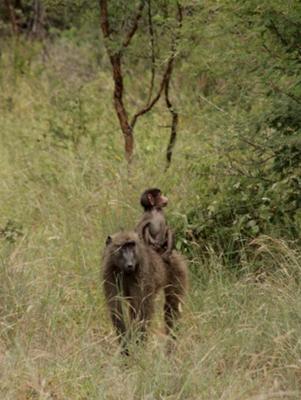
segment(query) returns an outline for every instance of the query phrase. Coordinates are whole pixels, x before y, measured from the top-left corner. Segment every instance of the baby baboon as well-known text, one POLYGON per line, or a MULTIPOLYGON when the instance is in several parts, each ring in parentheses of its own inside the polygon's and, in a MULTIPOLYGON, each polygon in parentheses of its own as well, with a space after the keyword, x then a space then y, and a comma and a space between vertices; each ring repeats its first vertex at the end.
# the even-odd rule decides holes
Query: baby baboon
POLYGON ((140 203, 144 209, 143 215, 135 230, 146 244, 152 247, 156 252, 160 254, 164 261, 168 262, 173 248, 173 236, 171 231, 166 222, 163 210, 163 207, 166 207, 168 203, 168 198, 163 195, 160 189, 156 188, 148 189, 141 195, 140 203))
POLYGON ((187 286, 187 267, 182 257, 174 250, 170 256, 170 264, 165 264, 161 258, 152 248, 145 245, 139 238, 136 232, 121 232, 107 238, 106 247, 104 252, 103 269, 104 292, 111 315, 112 322, 123 345, 123 352, 127 354, 126 337, 130 329, 134 326, 142 339, 146 336, 148 325, 152 317, 154 309, 154 299, 159 290, 163 287, 165 294, 164 316, 166 327, 166 333, 172 333, 174 320, 179 316, 180 309, 187 286), (124 312, 128 313, 130 327, 126 325, 124 312), (124 307, 123 299, 127 301, 128 307, 124 307))

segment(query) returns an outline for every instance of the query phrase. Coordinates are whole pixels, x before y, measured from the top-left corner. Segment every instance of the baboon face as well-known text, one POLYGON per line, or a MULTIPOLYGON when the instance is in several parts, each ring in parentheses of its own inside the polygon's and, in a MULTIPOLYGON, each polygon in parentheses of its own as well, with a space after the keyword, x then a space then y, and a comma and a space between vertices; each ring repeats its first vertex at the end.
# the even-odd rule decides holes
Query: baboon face
POLYGON ((168 198, 161 193, 156 197, 155 202, 155 206, 158 208, 166 207, 168 203, 168 198))
MULTIPOLYGON (((139 260, 139 251, 137 243, 135 240, 127 240, 113 250, 113 257, 114 263, 119 269, 122 272, 129 274, 135 273, 139 265, 138 258, 139 260)), ((106 243, 109 244, 111 240, 109 236, 106 243)))

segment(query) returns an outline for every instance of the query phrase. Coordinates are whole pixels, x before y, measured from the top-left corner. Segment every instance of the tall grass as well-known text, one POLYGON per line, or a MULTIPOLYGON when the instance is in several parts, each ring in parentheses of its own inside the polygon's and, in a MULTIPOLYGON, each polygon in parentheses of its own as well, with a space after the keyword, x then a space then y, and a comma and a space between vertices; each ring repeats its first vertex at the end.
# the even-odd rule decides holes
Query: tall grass
MULTIPOLYGON (((103 64, 98 66, 92 54, 84 48, 70 48, 71 44, 62 40, 48 48, 48 62, 42 61, 40 48, 19 47, 13 55, 11 49, 4 50, 1 63, 0 210, 0 399, 18 400, 33 399, 145 399, 188 400, 199 399, 299 399, 301 383, 301 293, 298 278, 301 266, 300 255, 286 243, 265 236, 250 244, 253 254, 246 262, 244 274, 239 278, 225 269, 218 255, 212 252, 201 258, 196 251, 191 260, 191 286, 179 327, 178 340, 170 354, 166 351, 168 344, 163 332, 160 304, 147 345, 136 349, 126 361, 120 356, 117 342, 104 305, 100 277, 101 251, 106 235, 123 228, 132 228, 140 213, 138 201, 140 192, 147 186, 160 185, 170 196, 169 213, 184 218, 186 204, 192 204, 202 187, 195 190, 189 174, 190 162, 186 155, 199 150, 199 134, 191 135, 189 145, 180 135, 174 162, 167 174, 160 173, 165 161, 162 150, 167 142, 168 132, 159 127, 166 124, 168 115, 161 110, 139 122, 136 133, 137 154, 129 180, 122 154, 122 139, 110 101, 111 79, 103 64)), ((184 133, 189 127, 188 119, 182 127, 184 133)), ((204 148, 204 160, 210 161, 204 148)))

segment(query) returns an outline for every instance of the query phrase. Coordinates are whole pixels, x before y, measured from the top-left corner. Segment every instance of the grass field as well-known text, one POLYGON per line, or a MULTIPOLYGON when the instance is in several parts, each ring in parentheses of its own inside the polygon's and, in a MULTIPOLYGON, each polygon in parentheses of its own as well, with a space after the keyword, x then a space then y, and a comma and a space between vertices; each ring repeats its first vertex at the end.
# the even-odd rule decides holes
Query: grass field
POLYGON ((166 174, 161 173, 164 166, 164 149, 168 140, 168 130, 164 129, 169 114, 159 109, 139 122, 136 133, 136 156, 129 179, 123 156, 123 144, 111 103, 111 78, 107 70, 98 67, 85 48, 77 48, 77 55, 67 42, 62 42, 48 49, 47 68, 38 46, 25 49, 21 46, 3 51, 0 69, 0 283, 0 398, 10 400, 40 399, 171 400, 190 399, 233 400, 301 399, 301 293, 300 284, 301 256, 285 242, 263 236, 254 243, 254 260, 259 256, 265 268, 261 274, 252 273, 252 258, 246 261, 243 274, 237 275, 225 268, 218 254, 211 251, 200 257, 198 249, 190 258, 190 290, 179 327, 178 340, 171 355, 166 353, 167 340, 163 333, 162 316, 158 310, 147 346, 138 348, 125 361, 121 356, 104 304, 100 278, 101 252, 106 236, 122 228, 132 228, 140 214, 139 196, 144 187, 158 185, 170 196, 168 217, 184 219, 186 206, 194 204, 201 190, 206 191, 206 180, 196 189, 190 175, 190 162, 196 154, 208 163, 217 155, 198 143, 203 128, 197 127, 197 120, 183 115, 181 128, 172 166, 166 174), (185 139, 189 133, 189 144, 185 139))

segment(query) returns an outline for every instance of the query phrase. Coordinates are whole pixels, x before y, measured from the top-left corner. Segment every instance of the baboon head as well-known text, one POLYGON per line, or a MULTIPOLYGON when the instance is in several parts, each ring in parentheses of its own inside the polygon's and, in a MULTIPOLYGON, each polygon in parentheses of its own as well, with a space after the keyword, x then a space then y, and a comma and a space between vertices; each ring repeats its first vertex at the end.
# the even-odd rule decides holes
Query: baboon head
POLYGON ((144 191, 141 196, 140 201, 141 206, 143 207, 145 211, 151 210, 155 208, 160 209, 167 206, 168 202, 168 198, 162 194, 161 190, 158 188, 151 188, 144 191))
POLYGON ((136 234, 127 235, 120 233, 112 236, 108 236, 106 243, 107 249, 110 253, 110 258, 112 263, 120 272, 124 272, 126 274, 132 274, 136 272, 139 266, 139 240, 136 234))

